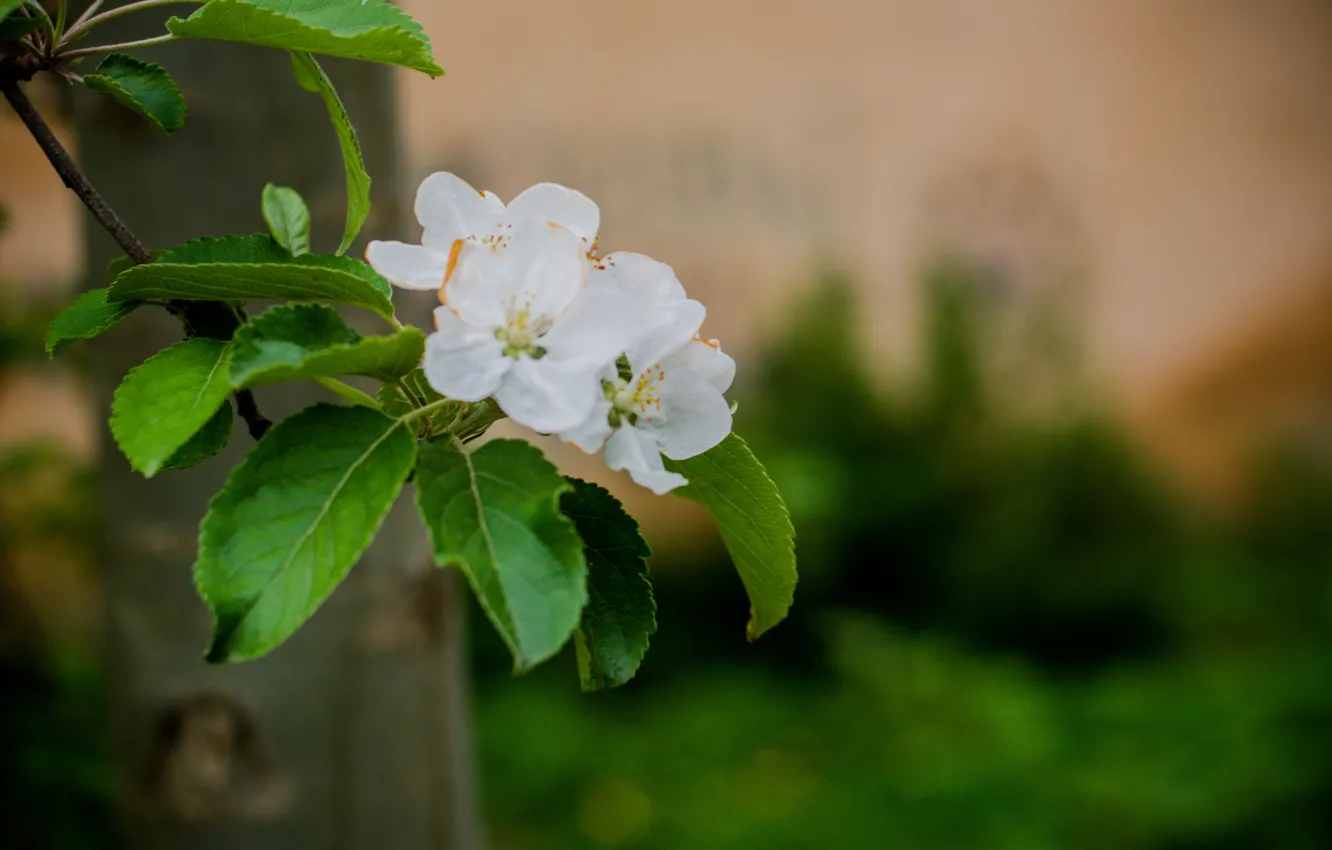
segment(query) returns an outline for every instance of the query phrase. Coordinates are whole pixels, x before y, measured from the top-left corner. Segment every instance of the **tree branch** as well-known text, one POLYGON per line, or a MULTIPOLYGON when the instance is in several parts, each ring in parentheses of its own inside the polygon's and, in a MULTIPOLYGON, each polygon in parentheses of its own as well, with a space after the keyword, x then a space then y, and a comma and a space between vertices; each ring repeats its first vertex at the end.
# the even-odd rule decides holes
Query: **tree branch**
MULTIPOLYGON (((98 222, 136 264, 147 264, 153 262, 153 256, 90 183, 31 102, 19 87, 16 75, 0 64, 0 91, 21 119, 67 187, 77 195, 98 222)), ((240 321, 234 312, 218 302, 198 302, 170 301, 167 309, 184 323, 187 334, 228 339, 240 321)), ((247 389, 235 393, 238 414, 246 421, 249 432, 256 441, 274 424, 260 412, 252 392, 247 389)))

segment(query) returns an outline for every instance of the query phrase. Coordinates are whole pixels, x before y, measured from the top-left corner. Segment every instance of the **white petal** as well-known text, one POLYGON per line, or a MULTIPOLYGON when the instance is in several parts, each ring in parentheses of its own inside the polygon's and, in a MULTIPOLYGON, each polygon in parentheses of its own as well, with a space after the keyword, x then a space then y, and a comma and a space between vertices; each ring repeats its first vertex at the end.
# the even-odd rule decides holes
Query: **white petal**
POLYGON ((585 420, 601 395, 599 374, 597 370, 557 361, 548 356, 538 361, 521 355, 513 364, 495 395, 501 409, 516 422, 541 433, 555 433, 573 428, 585 420))
POLYGON ((626 252, 617 252, 608 255, 601 260, 594 273, 610 281, 626 295, 649 307, 661 307, 685 300, 687 296, 684 288, 669 265, 655 260, 645 255, 626 252))
POLYGON ((429 384, 437 391, 450 398, 470 402, 479 401, 493 395, 515 361, 503 355, 503 343, 496 339, 492 330, 473 326, 462 321, 445 305, 434 310, 437 332, 427 337, 423 367, 429 384))
POLYGON ((635 375, 640 374, 673 355, 690 342, 701 326, 706 316, 706 309, 698 301, 686 300, 661 310, 657 315, 657 323, 639 337, 627 351, 627 356, 635 375))
POLYGON ((729 406, 719 391, 698 374, 689 370, 668 365, 658 391, 661 404, 660 413, 654 413, 644 427, 653 434, 660 446, 662 453, 673 459, 681 460, 704 453, 718 444, 731 432, 732 416, 729 406))
POLYGON ((591 413, 583 422, 573 428, 560 432, 560 439, 575 446, 588 454, 593 454, 600 450, 613 429, 609 423, 609 414, 612 407, 611 403, 603 399, 595 404, 591 413))
POLYGON ((529 188, 514 198, 505 211, 504 220, 515 224, 527 219, 553 222, 568 228, 587 244, 583 251, 588 250, 595 239, 599 228, 600 214, 597 205, 586 196, 579 192, 554 183, 540 183, 529 188))
POLYGON ((661 495, 689 482, 684 476, 665 470, 656 442, 652 435, 640 429, 627 425, 620 428, 608 439, 605 449, 606 464, 613 470, 628 470, 633 481, 661 495))
POLYGON ((446 300, 467 321, 499 327, 504 325, 509 305, 526 306, 534 317, 541 314, 553 320, 565 309, 583 287, 585 266, 578 240, 569 229, 532 220, 515 226, 508 246, 504 248, 473 242, 463 243, 454 271, 445 289, 446 300))
POLYGON ((415 290, 439 290, 443 285, 449 257, 427 247, 398 242, 372 241, 366 248, 366 260, 378 273, 397 286, 415 290))
POLYGON ((717 340, 704 340, 695 338, 670 359, 698 374, 721 392, 726 392, 733 382, 736 371, 736 365, 733 358, 721 351, 720 345, 717 340))
POLYGON ((455 240, 489 232, 495 228, 504 209, 498 197, 488 192, 482 193, 452 173, 437 172, 426 178, 419 187, 415 203, 416 217, 424 228, 423 244, 446 254, 455 240))
POLYGON ((547 357, 578 364, 597 370, 613 362, 633 341, 638 331, 632 306, 626 298, 617 291, 608 287, 588 286, 581 291, 557 320, 550 331, 539 342, 548 352, 547 357))

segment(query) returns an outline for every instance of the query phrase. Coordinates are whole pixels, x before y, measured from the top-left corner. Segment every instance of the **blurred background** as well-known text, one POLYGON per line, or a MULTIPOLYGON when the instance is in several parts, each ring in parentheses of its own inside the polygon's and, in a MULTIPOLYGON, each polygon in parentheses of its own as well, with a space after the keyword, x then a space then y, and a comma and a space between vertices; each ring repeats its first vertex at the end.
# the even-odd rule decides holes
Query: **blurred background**
MULTIPOLYGON (((602 250, 638 250, 668 262, 710 313, 705 329, 739 360, 737 425, 778 481, 797 525, 801 578, 792 618, 752 647, 744 642, 745 596, 706 518, 680 499, 657 499, 556 444, 542 444, 569 472, 610 485, 643 524, 653 546, 660 629, 637 680, 612 693, 580 696, 571 652, 514 679, 503 647, 472 611, 473 710, 485 827, 494 848, 871 848, 1001 850, 1300 850, 1332 846, 1332 310, 1332 10, 1323 0, 1071 2, 1067 0, 714 0, 645 5, 596 0, 470 4, 403 3, 425 25, 448 77, 394 76, 396 125, 361 130, 392 135, 397 177, 371 172, 404 204, 426 173, 448 169, 505 197, 540 179, 577 186, 602 206, 602 250)), ((0 679, 0 812, 16 848, 114 847, 121 779, 104 727, 122 669, 105 654, 103 524, 124 460, 103 451, 106 409, 92 385, 98 342, 48 364, 40 341, 47 321, 81 286, 105 284, 84 250, 83 214, 10 112, 0 118, 0 679)), ((69 143, 88 150, 69 94, 54 85, 34 91, 69 143)), ((336 221, 342 178, 332 159, 321 179, 336 221)), ((259 229, 258 189, 283 173, 253 173, 253 229, 259 229)), ((169 46, 154 58, 184 64, 196 48, 169 46)))

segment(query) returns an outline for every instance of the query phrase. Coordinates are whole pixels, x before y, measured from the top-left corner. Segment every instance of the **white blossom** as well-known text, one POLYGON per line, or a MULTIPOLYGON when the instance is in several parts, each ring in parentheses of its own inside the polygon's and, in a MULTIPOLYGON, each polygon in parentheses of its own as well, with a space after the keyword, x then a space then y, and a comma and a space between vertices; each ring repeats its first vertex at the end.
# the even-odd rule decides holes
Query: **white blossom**
POLYGON ((374 240, 367 248, 366 257, 371 266, 393 284, 407 289, 440 290, 448 273, 451 260, 456 261, 455 245, 460 241, 484 243, 501 250, 512 240, 515 226, 527 220, 556 223, 569 229, 577 238, 584 256, 594 248, 601 215, 595 203, 577 191, 551 183, 537 184, 522 192, 506 207, 494 193, 477 190, 454 174, 439 172, 428 176, 419 187, 415 203, 416 217, 424 229, 421 244, 374 240))
POLYGON ((517 221, 502 240, 460 240, 440 296, 444 304, 435 310, 436 332, 427 339, 424 368, 429 383, 444 396, 464 401, 477 401, 493 396, 503 411, 514 420, 543 434, 568 429, 587 417, 600 396, 600 375, 634 337, 637 327, 629 301, 614 286, 586 284, 588 266, 582 238, 567 227, 534 218, 517 221))

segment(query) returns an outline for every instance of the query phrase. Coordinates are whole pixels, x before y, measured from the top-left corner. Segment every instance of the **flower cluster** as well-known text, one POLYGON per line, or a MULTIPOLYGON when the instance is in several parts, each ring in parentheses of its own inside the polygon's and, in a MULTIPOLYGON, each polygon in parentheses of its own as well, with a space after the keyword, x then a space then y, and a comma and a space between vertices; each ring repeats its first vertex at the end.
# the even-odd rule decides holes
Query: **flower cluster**
POLYGON ((661 456, 679 460, 701 454, 719 443, 731 431, 731 409, 723 397, 735 374, 735 362, 713 341, 698 337, 706 312, 702 303, 689 299, 671 267, 636 253, 596 254, 600 209, 583 194, 551 183, 537 184, 518 195, 507 207, 493 193, 478 191, 453 174, 435 173, 419 188, 414 211, 424 230, 421 245, 372 241, 366 259, 384 277, 403 288, 438 291, 442 306, 435 310, 436 332, 429 336, 423 365, 429 384, 446 397, 471 402, 492 398, 511 419, 540 433, 553 434, 591 454, 604 448, 608 467, 629 472, 634 481, 661 495, 688 482, 682 475, 666 470, 661 456))

